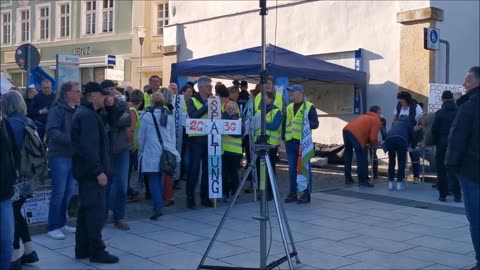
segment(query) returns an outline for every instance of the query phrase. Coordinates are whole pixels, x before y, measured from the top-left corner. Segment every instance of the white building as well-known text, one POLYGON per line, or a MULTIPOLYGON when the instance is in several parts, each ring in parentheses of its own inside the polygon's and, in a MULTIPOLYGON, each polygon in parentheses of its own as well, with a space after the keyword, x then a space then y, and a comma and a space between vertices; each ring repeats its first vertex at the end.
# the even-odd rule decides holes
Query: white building
MULTIPOLYGON (((424 27, 434 27, 440 29, 440 38, 449 42, 451 48, 450 63, 450 84, 462 84, 467 69, 480 63, 480 17, 480 6, 478 1, 304 1, 278 1, 268 0, 269 14, 267 18, 267 42, 305 55, 309 55, 354 69, 355 51, 362 48, 362 60, 361 69, 367 73, 368 80, 367 93, 367 106, 380 105, 389 123, 396 101, 396 92, 405 89, 412 92, 419 101, 427 102, 429 82, 445 83, 446 55, 444 43, 437 52, 424 50, 424 27)), ((167 69, 172 62, 181 61, 259 46, 261 41, 261 20, 258 1, 182 1, 170 0, 170 24, 165 28, 164 45, 176 48, 170 56, 164 56, 164 75, 170 72, 167 69)), ((341 130, 347 121, 355 117, 353 113, 353 87, 345 87, 341 91, 334 87, 327 87, 319 91, 307 90, 309 100, 316 104, 320 114, 320 127, 314 134, 314 141, 325 144, 334 143, 342 143, 341 130)))

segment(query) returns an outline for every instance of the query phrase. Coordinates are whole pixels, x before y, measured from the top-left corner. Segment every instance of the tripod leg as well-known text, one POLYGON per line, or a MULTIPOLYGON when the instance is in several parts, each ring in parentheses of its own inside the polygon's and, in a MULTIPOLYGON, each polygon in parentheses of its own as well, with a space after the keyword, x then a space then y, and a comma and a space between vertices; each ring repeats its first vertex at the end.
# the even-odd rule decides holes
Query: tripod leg
MULTIPOLYGON (((266 161, 271 186, 274 199, 275 208, 277 215, 279 225, 283 243, 288 262, 290 269, 292 270, 294 269, 292 260, 291 259, 288 244, 285 233, 284 223, 288 224, 286 214, 282 212, 280 205, 279 196, 278 190, 276 185, 275 176, 269 156, 266 152, 264 157, 266 161)), ((293 250, 294 252, 295 250, 293 238, 290 231, 289 226, 287 225, 293 250)), ((298 262, 298 256, 297 259, 298 262)))
MULTIPOLYGON (((197 270, 200 270, 204 264, 207 257, 211 250, 228 216, 230 209, 232 208, 236 201, 252 169, 252 164, 256 164, 252 162, 248 167, 244 174, 240 183, 231 202, 225 212, 221 220, 219 225, 212 238, 207 249, 204 254, 198 267, 197 270)), ((256 162, 257 157, 258 156, 254 155, 251 160, 256 162)))
POLYGON ((260 225, 260 268, 265 270, 267 263, 267 259, 266 255, 267 251, 266 242, 266 233, 268 217, 267 208, 267 201, 266 194, 267 196, 266 187, 266 159, 264 154, 260 154, 260 178, 259 187, 261 196, 260 209, 260 219, 259 217, 260 225))

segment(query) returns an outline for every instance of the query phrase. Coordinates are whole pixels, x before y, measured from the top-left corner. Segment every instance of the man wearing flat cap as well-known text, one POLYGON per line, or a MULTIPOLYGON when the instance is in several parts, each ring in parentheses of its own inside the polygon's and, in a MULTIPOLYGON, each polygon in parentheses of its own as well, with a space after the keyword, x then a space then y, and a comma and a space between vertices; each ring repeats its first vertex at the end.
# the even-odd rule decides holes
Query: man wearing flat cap
POLYGON ((457 177, 448 172, 447 171, 444 163, 448 142, 448 136, 453 122, 457 113, 458 108, 455 102, 453 93, 447 90, 442 93, 442 107, 435 114, 431 130, 432 142, 436 147, 437 182, 437 188, 439 192, 439 201, 445 202, 449 191, 453 193, 455 202, 461 202, 461 193, 460 184, 457 177))
POLYGON ((304 160, 306 155, 302 149, 306 145, 305 134, 310 134, 309 142, 311 147, 312 142, 311 137, 311 130, 316 129, 319 127, 318 115, 315 107, 312 103, 305 100, 303 87, 299 85, 294 85, 287 88, 289 92, 291 103, 287 106, 286 111, 285 136, 285 144, 287 155, 289 168, 290 192, 288 196, 285 200, 285 203, 291 203, 295 202, 302 204, 310 202, 310 194, 312 186, 312 177, 310 164, 310 160, 304 160), (305 176, 306 184, 303 184, 296 178, 305 176), (297 174, 297 167, 301 161, 302 172, 297 174), (297 192, 303 192, 299 199, 297 196, 297 192), (299 161, 299 156, 303 158, 299 161))
POLYGON ((118 257, 109 254, 105 249, 106 247, 103 241, 101 232, 105 221, 106 203, 106 186, 108 182, 107 176, 110 172, 109 165, 109 140, 107 131, 101 116, 96 112, 104 107, 106 97, 111 93, 105 91, 101 85, 95 82, 90 82, 85 85, 81 104, 72 119, 71 138, 73 149, 72 167, 73 175, 78 180, 79 196, 79 207, 77 219, 77 224, 75 254, 75 259, 84 259, 89 258, 91 262, 104 263, 116 263, 119 261, 118 257))

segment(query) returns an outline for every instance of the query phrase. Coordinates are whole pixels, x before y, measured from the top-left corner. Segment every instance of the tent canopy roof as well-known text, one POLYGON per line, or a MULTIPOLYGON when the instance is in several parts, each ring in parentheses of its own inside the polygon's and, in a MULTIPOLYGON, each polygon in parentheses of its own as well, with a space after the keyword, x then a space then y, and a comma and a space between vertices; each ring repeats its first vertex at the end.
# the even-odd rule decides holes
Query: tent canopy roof
MULTIPOLYGON (((311 81, 315 81, 323 83, 346 84, 355 84, 363 88, 366 86, 366 73, 358 71, 300 54, 269 44, 266 46, 266 62, 268 74, 277 77, 288 77, 291 83, 305 83, 311 81)), ((250 82, 258 82, 259 74, 261 66, 261 46, 241 50, 172 64, 172 81, 176 81, 179 76, 209 76, 217 78, 226 78, 231 79, 246 80, 250 82)))

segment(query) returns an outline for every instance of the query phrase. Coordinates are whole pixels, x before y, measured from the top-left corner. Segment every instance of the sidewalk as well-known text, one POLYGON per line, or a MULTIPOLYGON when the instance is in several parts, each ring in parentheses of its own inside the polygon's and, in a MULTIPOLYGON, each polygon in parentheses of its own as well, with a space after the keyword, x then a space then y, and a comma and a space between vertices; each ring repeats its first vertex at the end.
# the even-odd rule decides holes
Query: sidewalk
MULTIPOLYGON (((466 268, 474 265, 474 253, 469 234, 468 223, 464 215, 456 213, 463 210, 459 205, 447 204, 435 209, 436 203, 430 198, 425 199, 427 193, 435 193, 430 184, 418 184, 402 192, 388 192, 383 184, 377 184, 373 189, 352 187, 342 188, 312 194, 312 203, 308 205, 286 204, 287 213, 302 264, 296 265, 296 269, 451 269, 466 268), (416 204, 422 204, 426 209, 416 208, 416 204), (402 202, 415 202, 410 205, 402 202)), ((24 269, 196 269, 205 250, 223 214, 225 207, 215 209, 205 209, 167 215, 156 221, 141 219, 129 222, 132 229, 128 231, 120 231, 107 224, 104 230, 104 236, 109 251, 120 257, 120 263, 112 265, 93 264, 86 260, 74 260, 74 235, 62 241, 51 240, 44 234, 33 236, 35 247, 40 258, 40 262, 24 269)), ((231 265, 247 267, 258 267, 259 255, 259 223, 251 218, 258 215, 259 208, 258 201, 236 205, 224 227, 206 263, 216 265, 231 265)), ((274 260, 284 255, 273 205, 270 204, 273 240, 269 260, 274 260)), ((280 268, 288 270, 288 264, 284 263, 280 268)))

